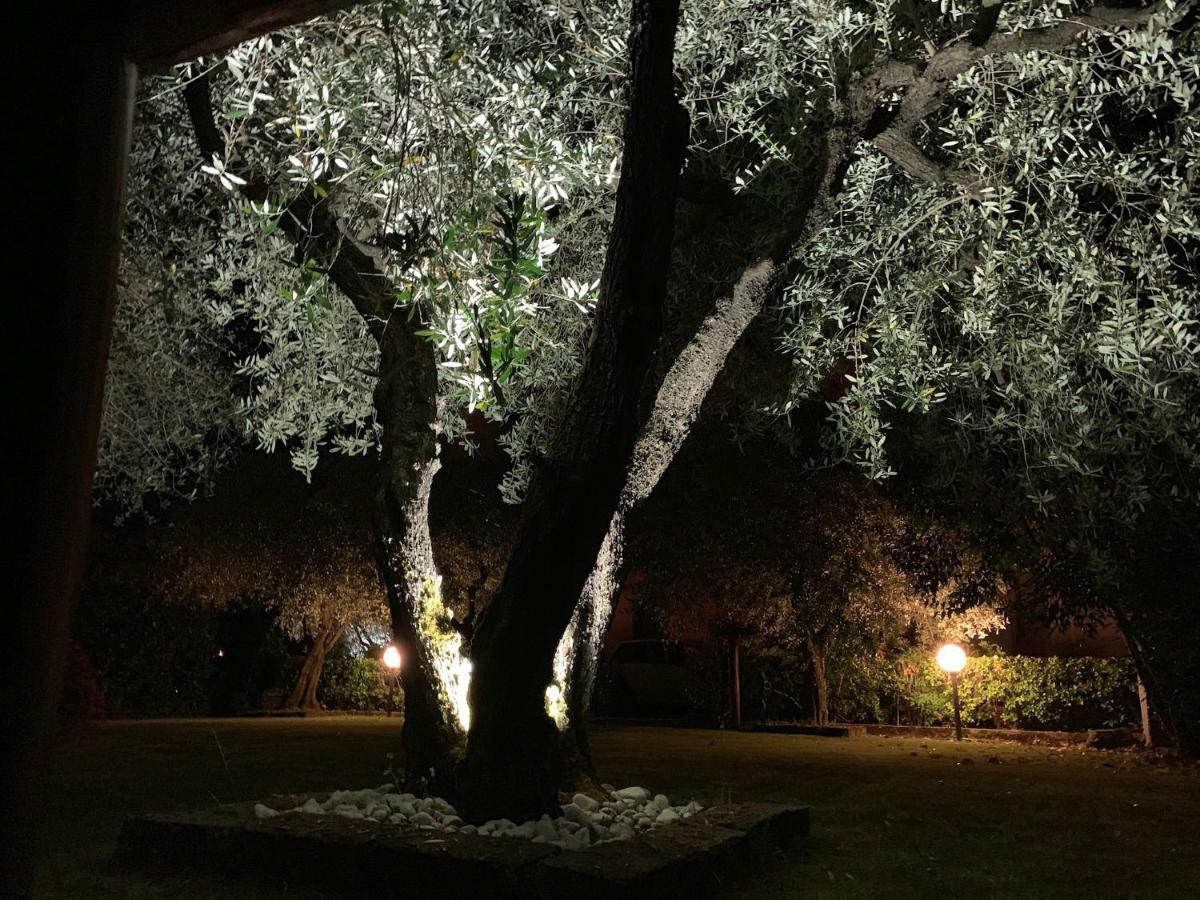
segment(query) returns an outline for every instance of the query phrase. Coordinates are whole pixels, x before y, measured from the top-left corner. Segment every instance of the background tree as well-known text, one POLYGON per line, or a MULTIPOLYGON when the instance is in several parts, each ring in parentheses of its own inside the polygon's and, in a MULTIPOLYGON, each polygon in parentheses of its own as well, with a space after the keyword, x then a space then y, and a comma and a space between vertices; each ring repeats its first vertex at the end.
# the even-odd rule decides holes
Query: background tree
POLYGON ((155 582, 173 601, 220 610, 240 602, 255 602, 275 614, 278 625, 288 637, 307 646, 304 662, 285 700, 286 708, 318 709, 317 690, 326 659, 352 624, 380 637, 389 633, 386 597, 370 552, 370 523, 360 502, 367 492, 353 482, 362 480, 358 472, 343 465, 306 490, 263 492, 263 479, 279 478, 278 467, 261 463, 243 467, 214 498, 175 517, 172 529, 157 532, 153 541, 161 561, 155 582), (248 494, 261 498, 250 510, 245 507, 248 494))
POLYGON ((668 481, 630 527, 642 573, 633 596, 652 610, 669 636, 737 635, 749 655, 804 662, 812 670, 814 720, 827 725, 831 709, 831 680, 846 674, 864 658, 894 653, 914 640, 924 647, 946 639, 977 639, 997 632, 1005 625, 1003 588, 963 537, 947 527, 910 520, 891 504, 884 493, 846 468, 809 472, 766 442, 753 442, 741 453, 713 453, 710 434, 702 459, 699 450, 678 460, 683 472, 668 481))

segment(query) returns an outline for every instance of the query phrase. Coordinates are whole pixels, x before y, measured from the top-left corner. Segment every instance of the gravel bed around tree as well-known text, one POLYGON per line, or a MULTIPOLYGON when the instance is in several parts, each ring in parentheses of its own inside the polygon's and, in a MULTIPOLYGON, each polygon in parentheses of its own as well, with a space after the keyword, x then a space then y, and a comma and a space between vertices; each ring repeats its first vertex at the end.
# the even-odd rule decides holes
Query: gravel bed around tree
POLYGON ((422 797, 397 791, 391 784, 372 789, 334 791, 323 799, 313 795, 290 809, 277 809, 261 803, 255 805, 255 814, 260 820, 285 815, 330 815, 359 820, 368 820, 422 830, 479 834, 483 836, 520 838, 569 850, 631 838, 640 833, 690 817, 703 808, 696 801, 674 806, 664 794, 653 795, 645 788, 636 786, 617 789, 604 785, 608 798, 603 800, 578 792, 562 808, 562 815, 556 818, 546 815, 537 820, 517 823, 505 818, 488 821, 478 826, 464 822, 451 803, 440 797, 422 797))

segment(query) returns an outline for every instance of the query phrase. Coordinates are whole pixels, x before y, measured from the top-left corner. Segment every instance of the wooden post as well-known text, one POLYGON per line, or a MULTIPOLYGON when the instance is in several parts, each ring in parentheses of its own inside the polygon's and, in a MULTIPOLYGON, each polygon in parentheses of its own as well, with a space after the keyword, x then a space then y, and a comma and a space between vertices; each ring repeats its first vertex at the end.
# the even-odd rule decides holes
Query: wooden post
POLYGON ((959 676, 957 672, 950 673, 952 692, 952 697, 954 713, 955 741, 962 741, 962 731, 960 707, 960 700, 958 686, 959 676))
POLYGON ((731 680, 733 707, 734 728, 740 731, 742 724, 740 686, 740 645, 738 635, 730 637, 731 645, 731 680))
POLYGON ((12 182, 16 204, 10 219, 21 224, 10 257, 17 269, 15 295, 25 312, 10 328, 15 341, 30 354, 8 376, 14 392, 13 420, 28 423, 14 449, 19 461, 10 461, 8 487, 15 502, 17 583, 10 585, 12 619, 5 632, 17 645, 0 659, 5 688, 0 706, 6 734, 0 754, 0 798, 7 837, 0 845, 0 896, 28 896, 39 793, 69 645, 69 618, 83 572, 123 206, 123 186, 135 73, 117 51, 116 16, 105 3, 100 10, 60 9, 52 4, 37 9, 35 26, 53 22, 53 33, 34 33, 29 50, 42 60, 31 69, 44 77, 34 98, 13 108, 12 134, 36 136, 38 151, 24 154, 21 176, 12 182))
POLYGON ((1153 745, 1148 697, 1145 686, 1139 674, 1137 681, 1137 688, 1139 703, 1143 736, 1143 743, 1146 748, 1151 748, 1153 745))

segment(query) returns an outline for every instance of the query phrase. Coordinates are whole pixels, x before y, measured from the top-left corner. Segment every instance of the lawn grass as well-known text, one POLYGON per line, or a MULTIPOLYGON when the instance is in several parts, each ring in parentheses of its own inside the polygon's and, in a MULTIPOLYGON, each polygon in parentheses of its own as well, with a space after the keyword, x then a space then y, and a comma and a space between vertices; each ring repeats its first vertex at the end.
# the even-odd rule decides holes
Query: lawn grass
MULTIPOLYGON (((874 898, 1180 898, 1200 896, 1200 768, 1157 762, 1140 753, 1042 748, 1007 744, 868 737, 843 738, 642 728, 602 728, 594 731, 593 748, 603 777, 616 785, 640 784, 668 794, 675 800, 764 800, 808 804, 814 808, 812 854, 739 889, 737 897, 874 898)), ((55 755, 44 806, 51 823, 42 837, 37 896, 58 898, 125 897, 329 897, 303 885, 271 887, 227 882, 218 871, 206 879, 151 879, 114 872, 108 862, 124 814, 172 810, 293 791, 382 784, 386 753, 399 750, 399 720, 374 717, 331 717, 310 719, 141 721, 104 723, 55 755)))

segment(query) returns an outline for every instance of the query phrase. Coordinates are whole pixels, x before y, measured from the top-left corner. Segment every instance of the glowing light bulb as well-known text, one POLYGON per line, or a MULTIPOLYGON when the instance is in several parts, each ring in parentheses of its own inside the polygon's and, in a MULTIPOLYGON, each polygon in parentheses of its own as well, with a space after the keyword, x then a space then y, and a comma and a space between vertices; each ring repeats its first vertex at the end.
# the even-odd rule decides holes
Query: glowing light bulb
POLYGON ((959 645, 950 643, 944 645, 938 650, 936 659, 940 668, 950 674, 961 672, 965 666, 967 661, 966 653, 959 645))

